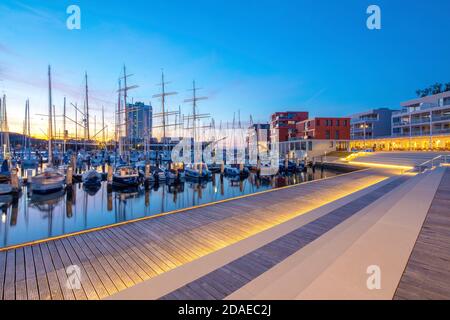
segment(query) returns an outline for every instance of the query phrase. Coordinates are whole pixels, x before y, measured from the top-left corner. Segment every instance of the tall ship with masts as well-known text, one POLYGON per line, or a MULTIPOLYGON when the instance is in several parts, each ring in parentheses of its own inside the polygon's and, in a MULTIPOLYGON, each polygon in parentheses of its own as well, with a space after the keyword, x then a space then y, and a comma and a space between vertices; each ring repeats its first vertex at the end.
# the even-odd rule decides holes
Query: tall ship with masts
POLYGON ((33 193, 37 193, 46 194, 56 192, 61 190, 64 188, 65 180, 65 176, 61 173, 54 167, 53 155, 53 125, 52 94, 51 65, 48 68, 48 85, 49 95, 48 128, 48 132, 47 136, 48 140, 48 165, 44 172, 33 177, 31 184, 31 189, 33 193))

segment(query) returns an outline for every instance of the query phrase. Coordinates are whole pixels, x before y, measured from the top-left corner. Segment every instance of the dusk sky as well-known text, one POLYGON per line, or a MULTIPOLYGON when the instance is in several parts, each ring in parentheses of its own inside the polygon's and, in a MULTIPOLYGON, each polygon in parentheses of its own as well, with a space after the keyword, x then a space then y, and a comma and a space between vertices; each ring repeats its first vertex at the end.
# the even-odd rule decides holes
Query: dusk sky
POLYGON ((62 114, 63 97, 82 106, 83 100, 84 71, 90 75, 92 122, 95 114, 99 124, 101 105, 105 106, 108 123, 113 119, 118 78, 124 63, 133 75, 129 83, 141 86, 130 93, 130 98, 152 103, 156 111, 160 111, 160 102, 151 96, 159 92, 160 73, 163 67, 169 84, 168 90, 180 93, 168 99, 169 109, 175 110, 180 104, 184 113, 190 113, 190 106, 182 102, 189 97, 192 79, 203 89, 200 94, 210 98, 200 104, 200 112, 210 112, 217 122, 231 120, 240 109, 242 121, 252 116, 255 121, 267 122, 272 112, 290 110, 308 110, 312 116, 345 116, 374 107, 398 108, 401 101, 415 98, 415 90, 439 82, 450 82, 450 48, 448 44, 450 32, 450 0, 417 1, 393 0, 376 1, 354 0, 304 0, 280 1, 196 0, 96 1, 32 0, 23 1, 1 0, 0 8, 0 92, 7 95, 10 130, 21 132, 26 98, 30 98, 33 131, 36 135, 47 130, 45 118, 36 114, 48 112, 47 67, 50 63, 54 72, 54 100, 58 114, 62 114), (366 9, 371 4, 380 5, 382 15, 382 30, 368 30, 366 26, 366 9), (68 30, 66 26, 66 9, 71 3, 81 7, 81 30, 68 30))

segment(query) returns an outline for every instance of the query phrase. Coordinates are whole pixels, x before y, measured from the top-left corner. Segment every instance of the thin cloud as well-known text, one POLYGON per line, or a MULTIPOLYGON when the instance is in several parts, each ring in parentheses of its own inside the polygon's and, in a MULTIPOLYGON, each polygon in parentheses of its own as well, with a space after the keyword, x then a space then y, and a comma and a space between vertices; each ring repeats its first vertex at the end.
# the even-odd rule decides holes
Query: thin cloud
POLYGON ((320 90, 316 93, 304 103, 306 106, 313 102, 315 100, 319 97, 325 92, 328 90, 325 88, 324 88, 320 90))
POLYGON ((30 6, 23 3, 19 1, 16 1, 15 4, 23 9, 29 14, 41 20, 45 20, 46 21, 60 24, 62 20, 58 19, 54 13, 33 7, 30 6))
POLYGON ((5 54, 17 56, 17 53, 16 53, 11 49, 5 45, 1 43, 0 44, 0 53, 4 53, 5 54))

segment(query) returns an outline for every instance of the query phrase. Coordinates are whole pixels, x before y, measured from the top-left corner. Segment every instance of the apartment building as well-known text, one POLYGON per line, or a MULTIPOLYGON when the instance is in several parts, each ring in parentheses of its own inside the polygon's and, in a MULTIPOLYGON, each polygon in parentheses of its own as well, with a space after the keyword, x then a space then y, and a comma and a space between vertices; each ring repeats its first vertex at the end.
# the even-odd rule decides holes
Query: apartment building
POLYGON ((309 116, 309 112, 286 111, 288 112, 277 112, 271 115, 270 130, 271 130, 270 135, 273 141, 283 142, 287 141, 296 136, 296 125, 300 122, 306 120, 309 116))
POLYGON ((388 108, 379 108, 377 109, 373 109, 363 112, 351 115, 350 132, 350 136, 352 140, 376 139, 376 138, 387 137, 391 136, 392 130, 392 114, 396 111, 388 108))
POLYGON ((392 137, 398 137, 432 136, 445 135, 450 135, 450 91, 441 93, 411 100, 401 103, 402 110, 393 113, 392 118, 392 137))
POLYGON ((350 140, 350 118, 341 118, 319 117, 315 117, 317 118, 310 119, 300 122, 296 125, 296 137, 299 139, 308 139, 331 140, 350 140))

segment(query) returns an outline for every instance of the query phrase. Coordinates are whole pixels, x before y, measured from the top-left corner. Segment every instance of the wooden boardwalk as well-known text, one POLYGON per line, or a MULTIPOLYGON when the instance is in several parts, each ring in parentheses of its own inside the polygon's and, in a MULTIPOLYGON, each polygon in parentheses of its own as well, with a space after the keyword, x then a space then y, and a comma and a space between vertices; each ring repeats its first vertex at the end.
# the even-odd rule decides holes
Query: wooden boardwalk
POLYGON ((397 289, 394 299, 450 299, 450 168, 447 168, 431 206, 404 273, 397 289))
POLYGON ((0 252, 0 300, 41 299, 70 300, 101 299, 222 248, 333 201, 384 180, 386 176, 374 170, 353 173, 266 193, 178 213, 51 241, 4 252, 0 252), (74 265, 80 268, 80 289, 76 290, 70 289, 67 284, 68 276, 66 269, 74 265))

